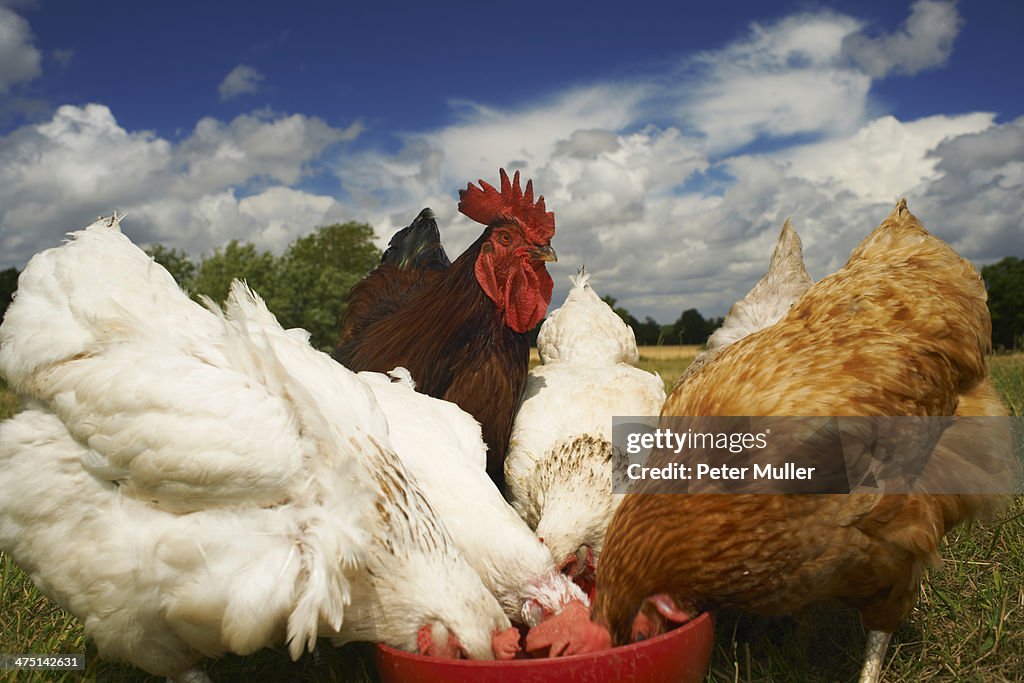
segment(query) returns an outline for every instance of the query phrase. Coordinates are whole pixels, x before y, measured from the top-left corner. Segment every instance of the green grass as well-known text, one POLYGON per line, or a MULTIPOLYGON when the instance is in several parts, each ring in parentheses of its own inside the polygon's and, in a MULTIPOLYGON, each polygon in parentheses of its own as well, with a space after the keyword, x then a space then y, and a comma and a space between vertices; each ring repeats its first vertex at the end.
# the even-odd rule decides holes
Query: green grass
MULTIPOLYGON (((882 679, 889 682, 936 681, 1020 681, 1024 675, 1024 523, 1024 504, 1019 500, 997 520, 960 527, 949 534, 943 552, 943 566, 927 573, 918 605, 893 636, 882 679)), ((855 681, 861 665, 865 637, 856 611, 837 605, 817 606, 793 619, 771 620, 735 613, 721 615, 716 625, 716 645, 708 681, 855 681)))
POLYGON ((1016 416, 1024 416, 1024 353, 1017 353, 1008 355, 994 356, 990 364, 990 375, 995 386, 999 390, 1011 413, 1016 416))
MULTIPOLYGON (((963 526, 949 534, 943 553, 943 567, 928 572, 918 606, 893 637, 882 679, 890 683, 924 681, 976 681, 980 683, 1024 680, 1024 501, 1019 499, 995 520, 963 526)), ((722 613, 716 617, 716 641, 708 681, 855 681, 861 662, 864 634, 855 611, 827 604, 791 619, 769 620, 739 613, 722 613)), ((88 661, 84 679, 120 683, 163 680, 130 666, 101 660, 77 621, 40 594, 10 558, 0 553, 0 653, 85 653, 88 661)), ((293 663, 282 650, 267 650, 250 657, 225 657, 205 664, 213 680, 226 682, 307 681, 312 683, 365 682, 376 681, 369 647, 358 644, 337 650, 324 646, 319 664, 308 655, 293 663)), ((992 358, 991 376, 1014 415, 1024 415, 1024 354, 992 358)), ((641 350, 641 366, 660 372, 670 387, 692 358, 692 350, 675 347, 641 350)), ((3 681, 81 681, 83 672, 31 674, 7 671, 3 681)), ((0 382, 0 418, 8 417, 18 409, 18 399, 0 382)))
POLYGON ((20 402, 17 396, 8 387, 4 380, 0 377, 0 419, 5 419, 16 413, 20 407, 20 402))

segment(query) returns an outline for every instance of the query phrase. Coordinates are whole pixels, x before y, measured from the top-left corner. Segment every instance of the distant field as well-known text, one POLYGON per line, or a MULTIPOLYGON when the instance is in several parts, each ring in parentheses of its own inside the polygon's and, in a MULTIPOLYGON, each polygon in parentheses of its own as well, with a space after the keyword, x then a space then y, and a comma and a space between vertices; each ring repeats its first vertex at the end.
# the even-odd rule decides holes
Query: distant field
MULTIPOLYGON (((702 345, 663 345, 661 346, 643 346, 639 347, 639 351, 641 358, 641 363, 645 360, 649 362, 666 361, 671 361, 683 359, 688 359, 692 360, 702 349, 702 345)), ((537 349, 533 346, 530 357, 533 364, 539 362, 539 357, 537 349)))
MULTIPOLYGON (((919 605, 894 636, 883 677, 887 683, 907 683, 919 681, 1020 681, 1024 667, 1024 507, 1020 499, 997 520, 960 527, 949 535, 944 552, 944 567, 928 572, 919 605)), ((707 681, 847 681, 855 679, 861 661, 864 636, 855 612, 827 607, 802 615, 799 620, 762 620, 747 615, 723 614, 717 619, 715 652, 707 681)), ((118 683, 163 681, 131 667, 101 661, 76 620, 42 596, 9 557, 0 554, 0 653, 87 653, 88 664, 85 679, 118 683)), ((290 680, 324 683, 376 681, 366 647, 357 644, 338 651, 325 646, 320 666, 308 656, 293 664, 282 651, 264 651, 250 657, 228 657, 206 664, 212 679, 225 683, 257 683, 290 680)), ((1024 354, 993 357, 990 374, 1014 415, 1024 415, 1024 354)), ((698 347, 642 347, 640 366, 660 373, 669 387, 697 353, 698 347)), ((78 671, 68 675, 7 673, 4 681, 76 681, 82 678, 78 671)), ((15 395, 0 381, 0 419, 12 415, 19 405, 15 395)))

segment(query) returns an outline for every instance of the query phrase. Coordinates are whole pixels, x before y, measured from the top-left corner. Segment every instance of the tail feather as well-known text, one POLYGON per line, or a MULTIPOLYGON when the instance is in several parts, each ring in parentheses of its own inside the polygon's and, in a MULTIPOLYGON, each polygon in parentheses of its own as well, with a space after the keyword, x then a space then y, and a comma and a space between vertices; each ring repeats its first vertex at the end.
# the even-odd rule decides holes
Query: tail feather
POLYGON ((445 270, 451 263, 440 242, 440 235, 432 209, 424 208, 410 225, 396 233, 390 240, 388 249, 383 253, 381 264, 390 264, 402 270, 445 270))
MULTIPOLYGON (((318 401, 289 370, 285 356, 300 349, 309 355, 317 353, 283 329, 258 295, 236 279, 232 284, 221 319, 225 327, 226 353, 249 373, 288 398, 303 431, 319 443, 316 475, 310 479, 310 486, 317 488, 316 497, 326 500, 344 501, 344 508, 313 511, 303 519, 295 542, 299 551, 301 568, 295 587, 295 605, 288 617, 287 636, 290 655, 297 660, 304 649, 312 649, 318 636, 318 626, 323 623, 336 632, 341 629, 346 607, 351 599, 348 573, 364 561, 363 552, 367 542, 366 514, 374 500, 357 459, 339 457, 348 445, 344 425, 334 424, 325 418, 318 401), (347 497, 328 490, 334 487, 347 489, 347 497), (358 481, 361 489, 350 488, 358 481)), ((338 367, 328 361, 332 369, 338 367)))

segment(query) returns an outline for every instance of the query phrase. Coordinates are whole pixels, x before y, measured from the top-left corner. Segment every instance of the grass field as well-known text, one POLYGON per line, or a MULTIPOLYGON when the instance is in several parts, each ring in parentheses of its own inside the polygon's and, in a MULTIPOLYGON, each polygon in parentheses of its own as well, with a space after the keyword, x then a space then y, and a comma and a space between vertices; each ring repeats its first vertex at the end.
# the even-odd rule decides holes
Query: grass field
MULTIPOLYGON (((992 682, 1024 680, 1024 503, 1020 499, 998 519, 958 528, 947 538, 943 567, 928 573, 918 607, 893 637, 883 679, 891 683, 931 680, 992 682)), ((823 606, 793 619, 767 620, 741 614, 718 614, 715 651, 707 681, 854 681, 860 667, 864 637, 856 612, 836 606, 823 606)), ((162 680, 128 666, 101 661, 76 620, 42 596, 10 558, 0 553, 0 653, 86 653, 88 665, 85 680, 129 682, 162 680)), ((215 681, 257 683, 264 681, 358 682, 376 681, 367 646, 359 644, 336 650, 325 646, 319 664, 308 656, 293 664, 282 651, 264 651, 252 657, 226 657, 207 664, 207 670, 215 681)), ((1015 415, 1024 416, 1024 354, 992 358, 991 376, 1015 415)), ((698 351, 696 347, 642 348, 640 367, 659 372, 670 386, 698 351)), ((4 681, 75 681, 83 679, 82 672, 32 674, 5 671, 0 677, 4 681)), ((0 383, 0 418, 8 417, 18 409, 17 398, 0 383)))

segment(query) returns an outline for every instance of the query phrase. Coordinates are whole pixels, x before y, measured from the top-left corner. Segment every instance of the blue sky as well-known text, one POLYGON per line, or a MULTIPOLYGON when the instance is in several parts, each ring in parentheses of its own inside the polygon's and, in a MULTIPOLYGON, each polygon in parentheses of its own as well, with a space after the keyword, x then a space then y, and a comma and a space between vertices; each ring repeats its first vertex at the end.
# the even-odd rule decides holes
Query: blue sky
POLYGON ((457 190, 478 177, 495 182, 498 166, 523 169, 556 212, 556 305, 565 294, 569 274, 585 261, 598 291, 614 295, 635 314, 671 322, 685 307, 719 315, 763 273, 782 220, 792 216, 815 279, 840 267, 852 249, 903 195, 926 225, 978 264, 1024 253, 1024 98, 1022 91, 1024 4, 1017 2, 886 2, 670 3, 666 2, 517 4, 481 3, 270 3, 0 2, 0 267, 16 266, 113 207, 131 212, 123 230, 138 242, 160 241, 198 256, 235 237, 277 252, 317 224, 354 219, 372 223, 383 241, 428 204, 437 212, 449 253, 458 254, 480 230, 456 212, 457 190))

